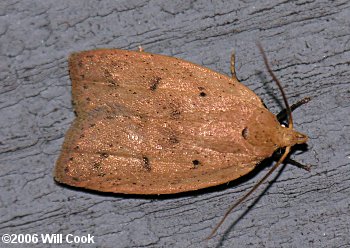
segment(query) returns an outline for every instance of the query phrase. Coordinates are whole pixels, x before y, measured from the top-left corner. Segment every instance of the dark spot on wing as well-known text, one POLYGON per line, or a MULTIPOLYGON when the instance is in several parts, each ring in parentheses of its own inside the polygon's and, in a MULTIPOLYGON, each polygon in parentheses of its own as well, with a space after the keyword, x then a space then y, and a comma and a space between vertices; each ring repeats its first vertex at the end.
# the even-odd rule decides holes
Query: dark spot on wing
POLYGON ((203 97, 207 96, 206 91, 205 93, 205 88, 201 86, 198 87, 198 88, 200 91, 199 96, 203 97))
POLYGON ((110 86, 117 86, 117 82, 116 84, 114 77, 113 79, 113 76, 109 70, 107 69, 105 69, 104 72, 104 76, 106 81, 109 85, 110 86))
POLYGON ((181 113, 178 109, 173 109, 170 114, 171 119, 178 119, 180 117, 181 113))
POLYGON ((248 128, 246 126, 242 131, 242 135, 244 139, 247 139, 249 134, 248 128))
POLYGON ((108 158, 109 156, 109 154, 105 152, 101 152, 103 153, 100 153, 100 157, 104 158, 108 158))
POLYGON ((161 80, 161 79, 160 77, 156 77, 152 79, 150 89, 151 91, 155 91, 157 88, 161 80))
POLYGON ((173 144, 179 143, 179 141, 176 135, 174 134, 172 134, 171 136, 170 134, 169 141, 172 145, 173 144))
POLYGON ((94 162, 93 167, 96 169, 100 169, 101 167, 101 166, 100 162, 94 162))
POLYGON ((143 166, 147 171, 151 171, 151 167, 150 162, 148 157, 144 156, 142 158, 143 162, 143 166))
POLYGON ((198 168, 199 164, 200 166, 200 161, 196 159, 197 160, 193 160, 192 163, 194 167, 194 168, 198 168))

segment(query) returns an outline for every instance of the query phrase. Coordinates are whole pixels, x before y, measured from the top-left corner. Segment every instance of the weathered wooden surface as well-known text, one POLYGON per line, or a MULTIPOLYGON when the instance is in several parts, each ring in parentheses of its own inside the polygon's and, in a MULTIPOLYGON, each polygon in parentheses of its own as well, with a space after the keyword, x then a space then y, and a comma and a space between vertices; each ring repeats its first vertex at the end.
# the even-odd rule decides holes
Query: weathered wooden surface
MULTIPOLYGON (((0 234, 9 233, 55 233, 83 235, 94 235, 95 244, 81 247, 205 247, 321 247, 350 247, 350 117, 350 3, 346 0, 324 1, 227 1, 223 3, 208 1, 122 1, 0 1, 0 179, 0 234), (229 60, 232 49, 236 50, 238 78, 257 93, 274 112, 280 111, 280 95, 267 73, 255 43, 256 39, 261 41, 276 73, 283 83, 291 103, 307 95, 313 98, 311 102, 294 112, 295 127, 310 136, 308 151, 291 156, 302 163, 314 165, 311 174, 289 165, 279 174, 270 179, 274 184, 265 183, 260 191, 232 214, 213 239, 208 242, 203 241, 231 203, 250 188, 268 169, 260 168, 247 178, 221 187, 183 195, 147 198, 108 194, 100 194, 68 188, 54 183, 52 173, 65 133, 73 119, 70 82, 68 75, 67 58, 70 52, 101 47, 114 47, 124 49, 136 49, 141 44, 146 51, 179 57, 229 74, 229 60), (269 189, 258 199, 265 187, 269 189)), ((34 247, 48 247, 40 242, 34 247)), ((0 247, 17 247, 8 245, 1 243, 0 247)))

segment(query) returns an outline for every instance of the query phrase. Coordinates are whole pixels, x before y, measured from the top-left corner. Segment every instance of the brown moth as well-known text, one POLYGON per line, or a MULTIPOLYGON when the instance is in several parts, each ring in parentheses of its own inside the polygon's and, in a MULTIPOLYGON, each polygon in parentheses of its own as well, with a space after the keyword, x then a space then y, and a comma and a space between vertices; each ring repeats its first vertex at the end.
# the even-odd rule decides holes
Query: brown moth
POLYGON ((68 185, 106 192, 133 194, 168 194, 196 190, 229 182, 250 172, 258 163, 272 155, 276 149, 287 147, 285 155, 279 162, 283 161, 291 146, 307 142, 307 136, 295 131, 290 124, 289 128, 281 126, 275 115, 268 110, 257 95, 237 80, 234 73, 232 78, 218 73, 209 69, 177 58, 143 52, 108 49, 100 49, 72 54, 69 59, 69 67, 72 84, 73 101, 77 117, 68 131, 54 173, 55 180, 68 185))

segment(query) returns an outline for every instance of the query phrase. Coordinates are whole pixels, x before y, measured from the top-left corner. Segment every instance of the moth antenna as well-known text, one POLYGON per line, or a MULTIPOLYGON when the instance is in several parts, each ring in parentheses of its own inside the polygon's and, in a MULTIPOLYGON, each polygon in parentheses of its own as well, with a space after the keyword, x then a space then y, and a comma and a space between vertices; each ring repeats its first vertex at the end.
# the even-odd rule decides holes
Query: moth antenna
MULTIPOLYGON (((289 146, 285 148, 285 152, 284 153, 281 157, 276 163, 260 181, 254 185, 252 189, 251 189, 230 207, 220 221, 215 227, 207 238, 208 239, 212 238, 217 231, 218 229, 223 223, 231 212, 239 205, 243 202, 262 184, 278 167, 285 159, 288 155, 290 151, 291 147, 289 146)), ((291 130, 293 127, 293 121, 291 112, 292 112, 287 100, 287 98, 280 82, 273 72, 270 66, 265 52, 262 46, 258 41, 257 45, 261 53, 266 67, 269 73, 273 79, 276 83, 282 95, 285 104, 288 117, 289 127, 291 130)))
POLYGON ((242 197, 234 204, 230 207, 220 221, 212 231, 208 237, 206 238, 208 239, 212 238, 215 233, 225 220, 232 211, 245 200, 265 181, 277 168, 284 160, 287 157, 291 147, 286 147, 285 151, 281 158, 279 160, 258 183, 255 184, 252 189, 250 189, 248 193, 247 193, 242 197))
POLYGON ((265 52, 260 42, 258 42, 256 43, 261 53, 266 67, 270 75, 276 83, 281 93, 285 104, 288 117, 289 127, 291 130, 293 127, 293 125, 292 112, 289 105, 287 98, 281 84, 279 80, 275 75, 270 66, 265 52))

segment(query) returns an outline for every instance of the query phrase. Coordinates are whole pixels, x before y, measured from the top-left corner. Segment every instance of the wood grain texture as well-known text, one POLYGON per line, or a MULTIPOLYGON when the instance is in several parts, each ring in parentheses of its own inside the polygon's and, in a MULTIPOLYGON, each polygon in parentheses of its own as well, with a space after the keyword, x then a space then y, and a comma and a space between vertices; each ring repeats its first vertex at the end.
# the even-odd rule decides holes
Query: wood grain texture
MULTIPOLYGON (((350 4, 346 1, 297 1, 289 2, 273 0, 261 3, 237 1, 222 3, 183 1, 114 1, 73 1, 1 1, 0 14, 0 124, 0 233, 56 233, 84 235, 90 233, 95 236, 95 244, 88 247, 216 247, 349 247, 350 178, 349 174, 350 156, 349 140, 350 82, 349 58, 350 54, 350 4), (306 164, 313 164, 311 174, 288 165, 268 183, 263 184, 267 190, 260 198, 260 192, 234 212, 216 237, 208 242, 203 241, 231 203, 254 184, 268 168, 269 162, 263 164, 249 176, 225 186, 172 197, 141 198, 121 195, 99 194, 62 187, 53 181, 52 172, 66 131, 74 118, 71 101, 71 89, 67 69, 67 57, 71 52, 101 47, 135 49, 140 45, 147 51, 181 58, 229 74, 230 52, 235 49, 238 79, 260 96, 271 110, 276 113, 281 109, 280 94, 267 74, 255 43, 257 39, 263 44, 274 70, 282 82, 291 104, 304 96, 312 96, 312 101, 294 112, 295 127, 310 137, 307 151, 293 153, 292 158, 306 164)), ((48 247, 42 243, 35 247, 48 247)))

